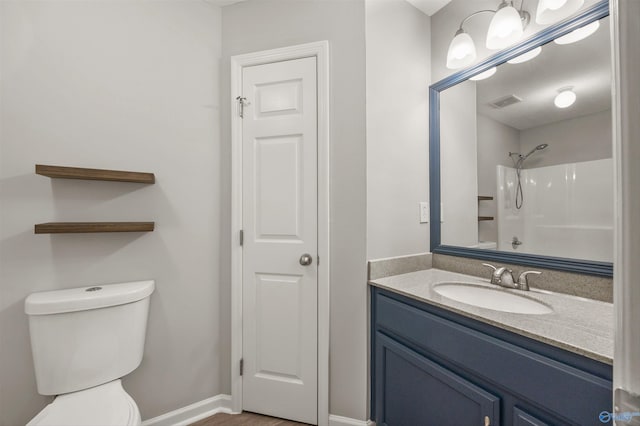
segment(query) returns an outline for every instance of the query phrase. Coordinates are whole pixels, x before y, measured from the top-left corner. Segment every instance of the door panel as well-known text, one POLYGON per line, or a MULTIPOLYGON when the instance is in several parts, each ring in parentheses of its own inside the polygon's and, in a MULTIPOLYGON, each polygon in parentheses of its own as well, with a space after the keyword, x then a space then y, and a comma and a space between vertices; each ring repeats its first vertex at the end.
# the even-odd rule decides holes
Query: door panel
POLYGON ((284 115, 298 113, 302 113, 302 79, 296 79, 294 80, 267 83, 257 85, 255 92, 258 106, 256 109, 256 118, 263 118, 278 115, 284 115))
POLYGON ((302 173, 304 165, 302 156, 303 150, 303 136, 299 134, 267 138, 257 138, 254 142, 256 172, 254 177, 256 196, 255 202, 256 214, 256 238, 260 240, 269 239, 284 239, 302 242, 303 238, 301 234, 302 214, 304 209, 302 197, 303 188, 298 178, 302 173))
POLYGON ((256 281, 256 306, 257 310, 256 335, 258 339, 255 356, 256 366, 256 375, 264 378, 268 377, 280 380, 301 383, 301 368, 300 361, 302 357, 301 348, 302 331, 300 326, 304 323, 303 314, 300 309, 302 292, 300 291, 302 276, 287 275, 257 274, 256 281), (272 313, 270 308, 279 304, 283 300, 294 301, 291 309, 280 309, 272 313))
POLYGON ((246 99, 243 122, 243 225, 244 235, 243 258, 243 406, 244 410, 315 424, 317 419, 317 136, 316 61, 314 57, 243 68, 243 95, 246 99), (313 260, 310 265, 303 266, 299 260, 303 254, 309 254, 313 260))

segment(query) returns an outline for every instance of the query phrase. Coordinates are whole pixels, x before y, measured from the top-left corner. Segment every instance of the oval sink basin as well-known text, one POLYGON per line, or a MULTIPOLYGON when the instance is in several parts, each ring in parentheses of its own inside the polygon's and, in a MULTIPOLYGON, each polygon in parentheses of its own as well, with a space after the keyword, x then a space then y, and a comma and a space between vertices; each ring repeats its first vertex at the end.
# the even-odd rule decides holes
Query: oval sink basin
POLYGON ((457 283, 444 283, 433 286, 434 291, 444 297, 467 304, 479 307, 498 311, 523 314, 532 314, 539 315, 552 313, 553 311, 549 306, 537 301, 508 291, 469 284, 457 283))

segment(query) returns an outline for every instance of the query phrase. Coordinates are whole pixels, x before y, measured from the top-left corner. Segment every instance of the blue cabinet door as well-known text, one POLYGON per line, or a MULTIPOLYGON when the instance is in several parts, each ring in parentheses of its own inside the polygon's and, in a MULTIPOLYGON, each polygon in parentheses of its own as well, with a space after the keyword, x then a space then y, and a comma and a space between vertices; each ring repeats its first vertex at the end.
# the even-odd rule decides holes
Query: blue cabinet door
POLYGON ((500 398, 471 383, 447 369, 415 352, 409 348, 378 332, 375 337, 376 347, 376 423, 381 426, 477 426, 500 425, 500 398))

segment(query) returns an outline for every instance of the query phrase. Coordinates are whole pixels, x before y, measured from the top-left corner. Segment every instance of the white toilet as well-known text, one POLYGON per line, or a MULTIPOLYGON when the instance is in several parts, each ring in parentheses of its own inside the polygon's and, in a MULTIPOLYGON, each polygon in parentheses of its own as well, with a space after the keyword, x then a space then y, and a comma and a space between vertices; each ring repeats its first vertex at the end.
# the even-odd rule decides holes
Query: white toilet
POLYGON ((154 290, 154 281, 150 280, 36 293, 29 295, 25 302, 25 311, 29 318, 30 335, 38 392, 43 395, 57 395, 55 399, 30 421, 27 426, 132 426, 141 424, 140 412, 133 399, 123 389, 120 379, 137 368, 142 360, 146 330, 150 296, 154 290))

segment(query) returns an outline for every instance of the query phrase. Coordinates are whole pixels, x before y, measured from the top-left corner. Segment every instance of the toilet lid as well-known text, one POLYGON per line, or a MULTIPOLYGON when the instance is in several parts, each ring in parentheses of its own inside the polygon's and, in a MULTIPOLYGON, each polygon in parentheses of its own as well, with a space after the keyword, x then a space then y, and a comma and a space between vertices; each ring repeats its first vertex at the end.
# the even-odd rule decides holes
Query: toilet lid
POLYGON ((80 391, 58 396, 52 403, 47 406, 34 418, 26 426, 131 426, 140 424, 140 416, 138 408, 132 398, 126 393, 119 379, 102 385, 80 391))

